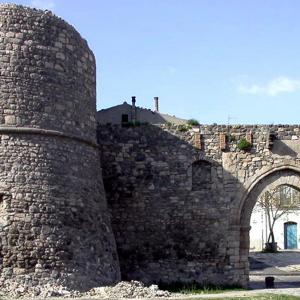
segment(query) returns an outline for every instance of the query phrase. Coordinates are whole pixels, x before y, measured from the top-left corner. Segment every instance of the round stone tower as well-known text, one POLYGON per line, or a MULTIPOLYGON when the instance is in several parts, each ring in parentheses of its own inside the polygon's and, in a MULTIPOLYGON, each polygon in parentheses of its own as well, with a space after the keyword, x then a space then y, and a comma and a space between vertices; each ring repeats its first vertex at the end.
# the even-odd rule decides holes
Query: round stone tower
POLYGON ((115 243, 111 227, 102 180, 99 152, 96 141, 96 120, 95 59, 86 42, 74 28, 48 11, 42 11, 15 5, 0 5, 0 285, 12 282, 20 282, 32 285, 54 283, 82 290, 119 281, 120 275, 115 243))

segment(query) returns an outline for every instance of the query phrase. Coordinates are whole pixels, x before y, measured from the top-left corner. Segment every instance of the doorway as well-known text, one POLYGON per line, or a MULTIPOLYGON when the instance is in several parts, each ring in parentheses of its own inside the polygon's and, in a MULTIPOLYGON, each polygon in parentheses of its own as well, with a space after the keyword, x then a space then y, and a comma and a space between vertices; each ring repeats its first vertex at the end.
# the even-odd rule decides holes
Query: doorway
POLYGON ((296 249, 298 248, 297 237, 297 223, 295 222, 287 222, 285 223, 284 224, 284 248, 287 249, 296 249))

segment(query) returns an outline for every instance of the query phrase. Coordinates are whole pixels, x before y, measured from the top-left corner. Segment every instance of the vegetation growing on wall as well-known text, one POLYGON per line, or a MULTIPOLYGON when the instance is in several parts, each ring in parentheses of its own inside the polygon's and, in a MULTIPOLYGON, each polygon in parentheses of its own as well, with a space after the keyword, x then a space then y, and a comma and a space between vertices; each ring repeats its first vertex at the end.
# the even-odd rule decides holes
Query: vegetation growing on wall
POLYGON ((237 145, 238 149, 245 151, 247 151, 251 149, 252 146, 253 145, 244 138, 240 139, 240 140, 237 145))
POLYGON ((198 120, 194 119, 189 119, 187 122, 188 125, 193 126, 199 126, 200 124, 198 120))
POLYGON ((190 125, 180 124, 179 126, 178 124, 177 131, 180 132, 186 132, 191 129, 191 126, 190 125))

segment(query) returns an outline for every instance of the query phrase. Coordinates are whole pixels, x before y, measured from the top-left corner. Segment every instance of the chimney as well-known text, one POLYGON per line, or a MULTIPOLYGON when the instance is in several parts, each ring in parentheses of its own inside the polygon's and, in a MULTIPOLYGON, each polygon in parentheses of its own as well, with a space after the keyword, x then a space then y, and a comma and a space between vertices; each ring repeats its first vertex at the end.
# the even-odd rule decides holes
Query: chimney
POLYGON ((159 112, 159 97, 154 97, 155 107, 155 111, 158 112, 159 112))
POLYGON ((136 97, 134 96, 132 96, 132 106, 136 107, 135 106, 136 100, 136 97))
POLYGON ((132 105, 131 120, 132 122, 136 122, 137 121, 136 118, 136 107, 135 105, 136 101, 136 97, 134 96, 132 96, 132 105))

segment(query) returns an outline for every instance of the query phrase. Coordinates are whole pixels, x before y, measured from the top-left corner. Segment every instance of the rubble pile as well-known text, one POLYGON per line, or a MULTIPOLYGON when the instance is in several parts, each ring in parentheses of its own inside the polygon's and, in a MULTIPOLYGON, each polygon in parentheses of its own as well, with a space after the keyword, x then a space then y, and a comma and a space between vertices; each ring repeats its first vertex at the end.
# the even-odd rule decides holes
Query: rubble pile
POLYGON ((41 298, 56 297, 60 297, 73 298, 80 297, 84 294, 74 290, 69 290, 62 286, 58 285, 48 284, 41 286, 27 286, 16 283, 11 283, 1 287, 0 292, 0 298, 8 299, 12 298, 13 299, 21 298, 28 299, 32 299, 36 297, 41 298))
POLYGON ((115 298, 144 298, 165 297, 169 297, 172 295, 167 291, 160 290, 157 285, 153 285, 146 287, 143 283, 136 281, 127 282, 123 281, 114 286, 96 287, 84 293, 77 291, 68 289, 59 285, 48 284, 43 286, 27 287, 16 283, 14 284, 8 284, 0 288, 0 298, 9 299, 15 299, 19 298, 28 299, 32 299, 36 298, 43 299, 51 297, 76 298, 87 297, 108 299, 115 298))
POLYGON ((149 287, 145 287, 141 282, 135 281, 125 282, 123 281, 114 286, 110 287, 105 287, 95 288, 91 290, 87 293, 87 296, 97 296, 105 298, 142 298, 165 297, 169 297, 171 294, 167 291, 163 291, 159 289, 157 285, 152 285, 149 287))

